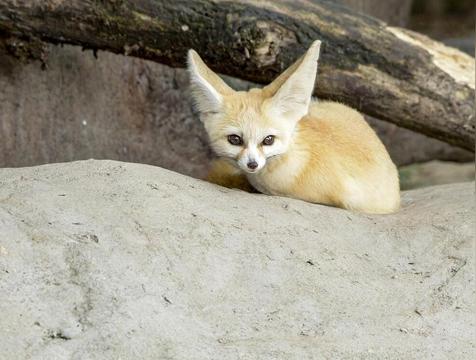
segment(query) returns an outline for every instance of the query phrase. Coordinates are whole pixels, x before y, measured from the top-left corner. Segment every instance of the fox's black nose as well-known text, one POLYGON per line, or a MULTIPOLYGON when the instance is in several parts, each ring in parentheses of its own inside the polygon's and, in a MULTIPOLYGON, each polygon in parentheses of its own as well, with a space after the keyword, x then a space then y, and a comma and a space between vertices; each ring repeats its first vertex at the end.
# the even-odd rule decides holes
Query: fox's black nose
POLYGON ((258 167, 258 163, 255 161, 251 161, 247 163, 247 166, 248 168, 253 170, 257 168, 258 167))

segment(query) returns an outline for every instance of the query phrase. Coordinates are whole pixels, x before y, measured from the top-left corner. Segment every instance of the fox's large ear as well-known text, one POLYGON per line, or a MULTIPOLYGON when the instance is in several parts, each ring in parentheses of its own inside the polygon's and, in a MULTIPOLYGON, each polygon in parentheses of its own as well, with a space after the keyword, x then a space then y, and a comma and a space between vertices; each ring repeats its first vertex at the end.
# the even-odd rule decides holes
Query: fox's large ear
POLYGON ((233 91, 221 78, 208 67, 194 50, 188 50, 188 68, 190 76, 190 80, 193 99, 200 113, 215 113, 220 111, 222 104, 224 95, 231 94, 233 91))
POLYGON ((303 57, 297 61, 274 81, 263 90, 273 97, 269 98, 270 110, 288 119, 296 122, 308 113, 310 103, 315 83, 317 68, 317 62, 319 57, 321 41, 314 41, 311 46, 303 57))

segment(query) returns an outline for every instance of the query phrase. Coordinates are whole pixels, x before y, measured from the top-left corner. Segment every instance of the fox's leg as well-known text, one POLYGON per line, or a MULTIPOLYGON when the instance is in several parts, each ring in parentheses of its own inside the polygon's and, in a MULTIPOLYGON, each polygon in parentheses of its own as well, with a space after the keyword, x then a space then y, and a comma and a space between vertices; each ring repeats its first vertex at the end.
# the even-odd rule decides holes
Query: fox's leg
POLYGON ((237 169, 231 164, 227 161, 223 159, 217 159, 212 161, 211 167, 206 179, 208 181, 215 184, 230 188, 235 188, 243 190, 249 192, 256 192, 254 188, 250 185, 245 175, 243 175, 239 169, 237 169))

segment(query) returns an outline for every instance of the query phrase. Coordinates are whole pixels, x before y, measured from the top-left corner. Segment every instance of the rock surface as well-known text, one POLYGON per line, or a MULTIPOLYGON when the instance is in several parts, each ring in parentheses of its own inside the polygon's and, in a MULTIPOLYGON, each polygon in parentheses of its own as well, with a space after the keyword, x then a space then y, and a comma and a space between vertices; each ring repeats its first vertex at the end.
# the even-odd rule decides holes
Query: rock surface
POLYGON ((226 189, 152 166, 93 160, 18 169, 0 169, 0 359, 346 359, 471 359, 475 356, 474 317, 474 183, 435 187, 403 193, 403 209, 397 215, 369 216, 294 200, 226 189))

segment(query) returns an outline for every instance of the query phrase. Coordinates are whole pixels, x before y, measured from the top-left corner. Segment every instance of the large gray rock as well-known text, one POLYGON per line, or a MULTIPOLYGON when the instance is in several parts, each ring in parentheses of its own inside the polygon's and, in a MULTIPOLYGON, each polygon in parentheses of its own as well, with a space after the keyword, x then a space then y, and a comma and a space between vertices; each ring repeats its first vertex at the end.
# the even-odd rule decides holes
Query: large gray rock
POLYGON ((475 354, 474 323, 474 263, 472 247, 474 236, 474 184, 461 184, 429 188, 403 193, 403 209, 395 215, 370 216, 294 200, 226 189, 156 167, 107 161, 86 161, 29 168, 0 170, 0 359, 404 359, 473 359, 475 354))
POLYGON ((206 133, 192 109, 188 94, 188 76, 185 70, 172 68, 148 61, 99 51, 97 60, 91 51, 82 52, 80 47, 67 46, 61 47, 49 46, 48 68, 42 71, 39 63, 22 64, 12 58, 0 53, 0 167, 17 167, 94 158, 102 158, 158 165, 200 178, 205 175, 211 153, 208 149, 206 133))

